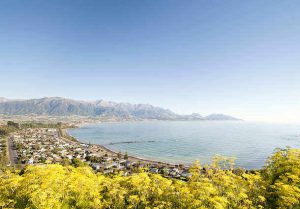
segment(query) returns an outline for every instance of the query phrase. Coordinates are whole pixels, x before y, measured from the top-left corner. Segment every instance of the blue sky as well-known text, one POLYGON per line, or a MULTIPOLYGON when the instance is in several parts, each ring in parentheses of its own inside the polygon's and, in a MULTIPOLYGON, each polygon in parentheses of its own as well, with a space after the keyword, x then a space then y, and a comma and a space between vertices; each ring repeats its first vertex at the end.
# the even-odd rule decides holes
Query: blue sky
POLYGON ((155 1, 132 0, 128 1, 87 1, 65 0, 39 1, 33 0, 25 1, 3 0, 0 5, 0 96, 11 98, 35 98, 49 96, 59 96, 77 99, 91 100, 100 99, 137 103, 147 103, 168 108, 179 113, 197 112, 204 114, 220 112, 250 120, 288 122, 300 122, 300 1, 279 0, 253 1, 206 1, 202 0, 192 1, 171 0, 155 1))

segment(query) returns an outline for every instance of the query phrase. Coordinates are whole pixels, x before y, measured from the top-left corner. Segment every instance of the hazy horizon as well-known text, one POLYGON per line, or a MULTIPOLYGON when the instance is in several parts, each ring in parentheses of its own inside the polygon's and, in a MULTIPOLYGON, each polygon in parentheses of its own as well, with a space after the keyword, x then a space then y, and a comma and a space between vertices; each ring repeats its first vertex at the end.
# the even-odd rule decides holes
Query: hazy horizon
POLYGON ((31 1, 5 0, 0 2, 0 80, 0 96, 5 98, 26 99, 58 96, 78 100, 95 100, 100 99, 118 102, 143 103, 166 108, 180 114, 189 114, 194 112, 206 115, 213 113, 222 113, 249 121, 260 121, 296 123, 300 122, 300 1, 234 1, 226 2, 192 1, 187 2, 179 1, 71 1, 53 1, 45 2, 31 1))

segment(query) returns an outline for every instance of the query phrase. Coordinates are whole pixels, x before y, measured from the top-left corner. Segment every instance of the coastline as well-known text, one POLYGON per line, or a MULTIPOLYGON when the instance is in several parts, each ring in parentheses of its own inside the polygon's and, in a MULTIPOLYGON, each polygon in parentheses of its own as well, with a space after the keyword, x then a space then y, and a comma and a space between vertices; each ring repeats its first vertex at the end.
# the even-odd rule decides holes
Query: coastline
MULTIPOLYGON (((133 161, 139 162, 143 164, 151 164, 163 166, 175 166, 176 164, 169 163, 165 162, 157 161, 159 160, 154 160, 143 158, 138 156, 128 155, 128 160, 133 161)), ((100 149, 105 150, 106 154, 111 157, 117 157, 118 154, 119 153, 103 145, 99 144, 89 144, 95 149, 100 149)), ((65 136, 68 137, 70 137, 74 139, 74 141, 69 140, 67 139, 69 142, 81 144, 87 144, 88 143, 82 142, 77 138, 71 135, 68 131, 69 128, 63 128, 65 129, 61 129, 63 133, 63 138, 66 139, 65 136)), ((76 128, 78 128, 82 127, 84 125, 88 125, 86 124, 79 124, 81 125, 76 128)), ((120 154, 122 155, 123 158, 124 156, 124 154, 120 154)))

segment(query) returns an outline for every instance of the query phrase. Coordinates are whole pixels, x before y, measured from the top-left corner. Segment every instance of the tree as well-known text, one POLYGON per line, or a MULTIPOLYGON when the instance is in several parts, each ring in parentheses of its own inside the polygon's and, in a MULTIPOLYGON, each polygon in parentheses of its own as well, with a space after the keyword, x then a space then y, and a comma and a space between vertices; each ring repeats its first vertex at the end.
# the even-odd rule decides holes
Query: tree
POLYGON ((213 164, 203 167, 197 162, 189 169, 193 177, 186 181, 165 178, 161 175, 144 172, 136 173, 126 176, 120 174, 104 175, 100 173, 96 173, 88 166, 74 158, 73 162, 76 166, 65 166, 54 164, 28 166, 20 171, 7 171, 0 173, 0 208, 17 208, 22 209, 29 208, 81 208, 102 209, 109 208, 113 209, 134 208, 144 209, 149 208, 170 208, 178 209, 187 208, 191 209, 196 208, 235 208, 239 209, 274 208, 299 208, 300 166, 300 150, 291 149, 278 150, 271 156, 263 169, 249 172, 241 169, 236 172, 230 168, 232 163, 221 157, 215 158, 213 164), (229 169, 222 169, 224 166, 229 169))
POLYGON ((119 159, 121 159, 122 155, 121 156, 121 152, 118 152, 117 157, 119 159))
POLYGON ((80 160, 76 158, 72 160, 72 165, 75 167, 84 167, 85 165, 85 163, 80 160))
POLYGON ((69 166, 71 163, 69 159, 65 158, 61 161, 61 165, 65 166, 69 166))
POLYGON ((9 126, 19 129, 20 128, 20 124, 18 123, 16 123, 12 121, 8 121, 7 124, 7 126, 9 126))
POLYGON ((125 152, 124 157, 125 161, 126 160, 128 159, 128 155, 127 152, 125 152))
POLYGON ((263 171, 263 176, 266 183, 267 192, 267 196, 266 196, 269 207, 280 208, 300 208, 300 150, 296 149, 278 149, 268 160, 267 164, 263 171))

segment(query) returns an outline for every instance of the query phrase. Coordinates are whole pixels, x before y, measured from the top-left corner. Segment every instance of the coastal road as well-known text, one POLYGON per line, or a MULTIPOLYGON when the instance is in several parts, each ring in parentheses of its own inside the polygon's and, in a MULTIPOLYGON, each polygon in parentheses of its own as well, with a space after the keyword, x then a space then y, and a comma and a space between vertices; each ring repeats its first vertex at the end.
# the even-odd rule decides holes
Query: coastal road
POLYGON ((10 164, 13 165, 17 164, 17 153, 13 146, 13 142, 12 137, 9 137, 8 140, 8 148, 9 156, 10 164))

